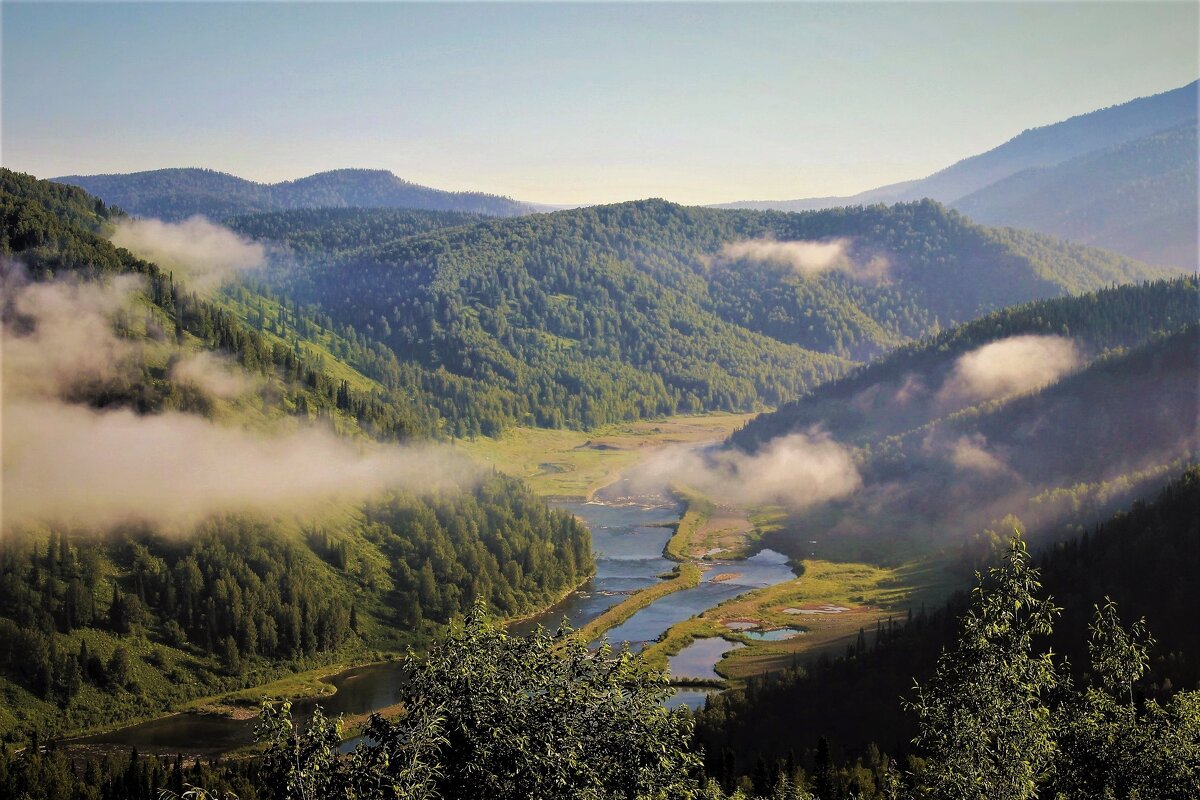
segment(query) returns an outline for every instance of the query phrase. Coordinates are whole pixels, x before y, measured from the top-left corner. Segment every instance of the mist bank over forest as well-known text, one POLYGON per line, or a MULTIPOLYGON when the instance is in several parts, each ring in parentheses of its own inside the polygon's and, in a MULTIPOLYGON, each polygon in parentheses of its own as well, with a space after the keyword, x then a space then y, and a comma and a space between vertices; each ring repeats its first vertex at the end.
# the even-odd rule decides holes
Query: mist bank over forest
POLYGON ((1195 315, 1200 296, 1194 276, 1027 304, 1001 311, 897 351, 768 414, 760 416, 731 438, 735 447, 754 454, 800 432, 819 430, 827 439, 852 450, 862 487, 845 497, 793 515, 791 528, 804 531, 804 543, 781 533, 771 545, 797 555, 829 550, 868 560, 903 558, 906 553, 945 549, 975 558, 1017 521, 1039 531, 1066 521, 1094 521, 1174 475, 1200 449, 1200 411, 1196 389, 1200 378, 1200 328, 1195 315))
MULTIPOLYGON (((853 525, 875 523, 888 503, 921 523, 920 534, 880 526, 876 558, 972 531, 1000 512, 999 499, 1053 493, 1063 481, 1116 481, 1082 489, 1082 502, 1102 502, 1162 476, 1162 447, 1144 464, 1128 440, 1136 423, 1145 449, 1178 438, 1180 361, 1196 360, 1181 324, 1194 320, 1196 283, 1185 279, 1060 296, 1166 273, 1135 261, 1033 234, 984 228, 934 202, 797 214, 699 209, 649 201, 505 219, 439 211, 300 209, 234 217, 226 228, 207 221, 134 221, 77 188, 2 171, 3 253, 21 263, 27 281, 6 289, 6 369, 43 422, 22 427, 39 459, 11 467, 28 486, 60 462, 97 466, 62 447, 154 440, 180 458, 152 471, 183 464, 221 473, 220 457, 196 439, 251 448, 250 498, 183 478, 202 498, 164 497, 156 476, 114 469, 97 491, 125 508, 49 503, 16 505, 21 536, 6 539, 3 616, 14 643, 3 662, 22 726, 69 708, 56 725, 94 724, 378 646, 423 642, 478 598, 507 616, 539 608, 592 570, 586 531, 568 516, 552 512, 517 481, 484 475, 426 489, 405 467, 426 457, 413 441, 499 432, 512 423, 581 427, 677 412, 784 405, 744 432, 764 431, 825 390, 836 394, 893 359, 929 357, 935 366, 888 376, 897 384, 835 402, 844 412, 883 404, 862 418, 886 428, 855 437, 853 419, 782 427, 774 445, 686 467, 715 485, 800 468, 820 489, 792 507, 825 541, 855 541, 853 525), (272 489, 272 460, 306 458, 353 477, 362 466, 376 477, 314 517, 272 489), (959 486, 945 498, 977 512, 969 521, 912 506, 931 479, 959 486), (1077 421, 1079 397, 1094 392, 1121 414, 1136 395, 1147 419, 1077 421), (1070 462, 1074 436, 1103 450, 1092 462, 1120 471, 1116 478, 1070 462), (954 329, 949 323, 1038 296, 1053 298, 954 329), (397 470, 377 469, 376 453, 412 453, 397 470), (898 347, 896 354, 841 381, 861 360, 898 347), (1020 449, 1032 441, 1029 458, 1047 458, 1042 472, 1021 460, 1020 449), (1055 437, 1024 424, 1045 414, 1055 437), (166 515, 136 514, 158 498, 166 515), (123 642, 135 631, 143 636, 135 653, 123 642), (910 489, 893 479, 911 469, 910 489), (1109 391, 1128 372, 1128 389, 1109 391), (77 513, 54 520, 54 507, 77 513)), ((742 499, 754 503, 787 501, 788 481, 775 479, 742 499)))
POLYGON ((200 214, 216 221, 238 214, 305 208, 405 208, 505 216, 527 214, 551 208, 500 196, 468 191, 445 191, 408 182, 385 170, 341 169, 318 173, 299 179, 271 184, 259 183, 209 169, 195 168, 173 168, 124 174, 61 176, 53 181, 76 186, 131 214, 176 222, 200 214))
POLYGON ((1017 227, 1112 250, 1151 263, 1195 270, 1198 263, 1196 133, 1199 81, 1177 89, 1134 100, 1024 132, 996 148, 958 162, 926 178, 878 188, 851 196, 774 201, 746 201, 724 204, 720 207, 795 211, 932 198, 956 208, 981 223, 1017 227))

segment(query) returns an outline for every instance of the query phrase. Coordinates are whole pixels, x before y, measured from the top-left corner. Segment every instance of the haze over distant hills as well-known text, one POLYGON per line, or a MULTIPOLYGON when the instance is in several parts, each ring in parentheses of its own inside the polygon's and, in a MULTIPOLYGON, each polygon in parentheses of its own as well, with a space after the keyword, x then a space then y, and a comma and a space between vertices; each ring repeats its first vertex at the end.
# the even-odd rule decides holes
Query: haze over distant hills
POLYGON ((1197 249, 1197 127, 1195 121, 1108 148, 1089 153, 1049 167, 1035 167, 1023 170, 956 201, 954 207, 982 223, 1007 225, 1046 232, 1068 239, 1129 254, 1152 263, 1196 267, 1197 249))
POLYGON ((342 169, 319 173, 295 180, 271 184, 258 183, 217 171, 199 168, 175 168, 124 174, 62 176, 52 180, 77 186, 132 214, 176 221, 197 214, 219 219, 240 214, 306 208, 405 208, 476 213, 497 216, 512 216, 547 210, 552 208, 479 192, 451 192, 410 183, 385 170, 342 169))
POLYGON ((850 196, 813 198, 785 201, 746 201, 724 204, 720 207, 795 211, 876 203, 894 203, 929 197, 952 206, 987 224, 1020 227, 1114 250, 1147 261, 1183 267, 1196 266, 1197 223, 1196 136, 1198 81, 1187 86, 1028 130, 996 148, 958 162, 924 179, 889 185, 850 196))

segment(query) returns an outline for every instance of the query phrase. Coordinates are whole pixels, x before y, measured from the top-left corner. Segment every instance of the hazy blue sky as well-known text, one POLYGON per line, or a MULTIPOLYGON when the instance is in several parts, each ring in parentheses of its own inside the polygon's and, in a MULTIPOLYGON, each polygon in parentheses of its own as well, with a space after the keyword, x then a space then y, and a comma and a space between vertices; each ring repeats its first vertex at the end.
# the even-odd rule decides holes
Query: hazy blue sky
POLYGON ((1197 78, 1197 3, 911 4, 324 4, 2 4, 2 164, 44 177, 73 173, 118 172, 173 166, 207 166, 258 180, 282 180, 340 166, 385 167, 408 179, 442 188, 483 190, 544 202, 600 202, 654 196, 687 202, 790 198, 849 193, 923 175, 998 144, 1027 128, 1188 83, 1197 78))

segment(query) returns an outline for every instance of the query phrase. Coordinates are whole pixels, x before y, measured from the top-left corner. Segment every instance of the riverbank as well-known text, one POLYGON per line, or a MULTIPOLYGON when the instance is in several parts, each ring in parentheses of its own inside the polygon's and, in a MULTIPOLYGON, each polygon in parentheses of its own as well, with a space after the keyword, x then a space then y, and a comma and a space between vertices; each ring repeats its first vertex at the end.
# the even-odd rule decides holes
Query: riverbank
POLYGON ((706 498, 682 486, 672 485, 671 492, 685 504, 685 511, 677 525, 675 532, 664 549, 664 555, 672 560, 683 562, 690 558, 694 540, 697 536, 701 527, 707 522, 715 508, 714 504, 706 498))
POLYGON ((197 699, 185 705, 176 712, 223 713, 236 718, 248 707, 253 708, 255 715, 262 699, 285 699, 292 700, 329 697, 337 694, 337 688, 330 680, 353 669, 357 669, 396 662, 402 655, 398 653, 375 652, 365 659, 355 659, 288 675, 267 683, 237 691, 197 699))
MULTIPOLYGON (((602 487, 617 481, 621 473, 667 446, 695 446, 719 441, 751 416, 721 414, 634 423, 586 433, 575 431, 526 431, 502 439, 462 443, 463 448, 476 447, 500 460, 492 465, 513 474, 521 474, 531 463, 544 479, 531 481, 539 495, 591 497, 602 487), (551 469, 546 466, 561 454, 572 468, 551 469)), ((671 567, 659 555, 671 532, 651 533, 645 527, 665 523, 667 500, 652 500, 643 508, 616 502, 605 510, 599 527, 635 525, 641 529, 610 543, 621 551, 623 570, 636 563, 634 572, 615 575, 616 585, 592 592, 586 590, 591 577, 563 590, 540 610, 506 621, 509 627, 544 617, 574 595, 582 595, 583 614, 579 627, 593 638, 618 625, 669 594, 695 587, 702 582, 704 567, 690 561, 676 566, 672 577, 662 581, 654 578, 671 567)), ((247 720, 256 714, 261 697, 331 698, 336 690, 329 680, 355 664, 380 663, 377 659, 392 657, 392 653, 370 652, 362 658, 343 659, 295 673, 273 669, 256 685, 183 700, 157 712, 72 730, 72 738, 101 735, 186 714, 216 719, 247 720)), ((576 506, 576 512, 590 515, 601 506, 576 506)), ((694 519, 697 500, 687 503, 694 519)))
POLYGON ((187 700, 161 712, 126 718, 117 723, 98 724, 63 732, 57 740, 67 744, 149 724, 162 722, 183 715, 198 715, 236 720, 256 718, 259 704, 264 697, 274 699, 299 699, 326 698, 335 694, 338 689, 329 681, 348 671, 392 662, 398 654, 371 652, 360 658, 345 659, 298 672, 280 673, 278 677, 250 687, 211 694, 187 700))
POLYGON ((567 588, 558 595, 554 600, 542 607, 520 616, 507 618, 501 621, 501 625, 506 628, 523 624, 549 613, 593 580, 595 574, 589 574, 577 584, 567 588))
MULTIPOLYGON (((253 751, 260 697, 244 704, 229 702, 232 698, 220 697, 216 704, 165 716, 101 733, 73 738, 59 744, 76 752, 126 752, 132 747, 145 754, 209 758, 253 751)), ((374 712, 395 706, 400 701, 400 691, 408 675, 405 663, 399 660, 389 660, 349 668, 332 675, 317 676, 311 673, 302 676, 311 679, 308 697, 291 697, 291 690, 302 688, 290 680, 256 688, 280 691, 291 700, 293 717, 301 724, 312 716, 319 706, 328 718, 342 717, 349 723, 358 724, 374 712)))
POLYGON ((675 592, 699 585, 702 574, 700 567, 695 564, 688 562, 677 565, 674 576, 636 592, 621 602, 602 613, 577 631, 577 635, 589 642, 598 639, 608 631, 624 623, 635 614, 655 602, 675 592))

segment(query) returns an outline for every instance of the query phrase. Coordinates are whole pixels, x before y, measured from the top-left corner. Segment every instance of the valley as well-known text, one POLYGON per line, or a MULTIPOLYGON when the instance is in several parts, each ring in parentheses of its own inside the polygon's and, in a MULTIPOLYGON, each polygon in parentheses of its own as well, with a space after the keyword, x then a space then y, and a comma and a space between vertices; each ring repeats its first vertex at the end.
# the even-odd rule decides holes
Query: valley
MULTIPOLYGON (((729 556, 751 544, 752 527, 745 513, 723 507, 716 529, 706 512, 701 519, 696 509, 707 506, 702 496, 674 494, 667 486, 640 486, 633 495, 620 475, 664 449, 714 446, 748 418, 720 414, 672 418, 587 432, 514 432, 504 439, 462 443, 463 447, 494 467, 515 476, 545 479, 531 483, 557 507, 571 513, 589 528, 596 573, 564 599, 546 609, 510 622, 508 631, 526 636, 539 626, 554 630, 564 619, 588 642, 604 637, 616 648, 628 643, 636 651, 653 644, 676 623, 751 592, 791 580, 795 575, 778 554, 767 551, 744 560, 730 561, 729 556), (542 476, 522 475, 522 470, 541 467, 526 460, 536 453, 579 468, 580 476, 567 469, 542 476), (719 535, 729 553, 675 557, 668 554, 674 549, 709 551, 713 533, 719 535), (572 497, 569 490, 581 480, 594 480, 585 495, 572 497), (682 571, 683 584, 664 575, 682 571)), ((212 757, 243 750, 253 742, 253 710, 263 696, 296 698, 295 713, 304 719, 318 703, 325 712, 360 719, 373 712, 386 712, 395 702, 397 680, 402 677, 397 662, 387 661, 348 668, 326 667, 270 683, 191 701, 183 712, 108 731, 67 739, 59 744, 69 752, 111 752, 135 746, 140 752, 212 757)), ((669 707, 702 705, 708 693, 688 688, 686 675, 680 676, 683 683, 666 702, 669 707)))
POLYGON ((1194 259, 1195 128, 1194 84, 1028 131, 926 178, 839 199, 704 206, 653 198, 553 207, 484 192, 438 190, 379 169, 327 169, 296 180, 251 180, 199 167, 43 179, 0 167, 0 301, 4 443, 0 559, 0 794, 31 800, 293 800, 318 796, 402 800, 487 797, 521 800, 911 800, 1091 800, 1091 796, 1184 798, 1161 787, 1200 786, 1195 570, 1200 570, 1200 284, 1194 259))

